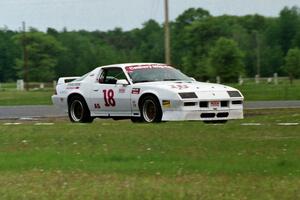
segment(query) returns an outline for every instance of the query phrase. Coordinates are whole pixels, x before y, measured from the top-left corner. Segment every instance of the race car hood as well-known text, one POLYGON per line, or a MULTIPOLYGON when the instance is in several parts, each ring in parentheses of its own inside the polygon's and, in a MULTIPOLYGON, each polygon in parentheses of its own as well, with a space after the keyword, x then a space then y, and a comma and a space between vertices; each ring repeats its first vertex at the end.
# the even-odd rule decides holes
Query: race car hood
POLYGON ((238 91, 237 89, 227 86, 219 84, 208 83, 193 81, 194 82, 180 81, 159 81, 157 82, 138 83, 140 84, 138 85, 148 86, 154 88, 163 89, 171 91, 177 93, 193 92, 196 93, 199 98, 209 99, 222 98, 230 98, 228 91, 238 91))

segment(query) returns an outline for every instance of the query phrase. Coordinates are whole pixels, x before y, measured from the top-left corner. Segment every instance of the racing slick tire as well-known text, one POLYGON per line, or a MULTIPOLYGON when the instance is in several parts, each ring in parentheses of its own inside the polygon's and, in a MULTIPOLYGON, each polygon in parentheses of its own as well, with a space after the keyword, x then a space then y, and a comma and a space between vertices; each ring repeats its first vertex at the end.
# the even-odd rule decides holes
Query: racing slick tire
POLYGON ((90 116, 90 111, 84 99, 80 96, 77 95, 72 97, 71 98, 68 104, 68 114, 71 122, 78 123, 90 123, 92 122, 94 118, 90 116))
POLYGON ((140 108, 141 114, 141 118, 143 122, 152 123, 156 123, 161 122, 162 118, 162 112, 160 104, 158 100, 155 96, 149 95, 142 99, 142 100, 140 108))

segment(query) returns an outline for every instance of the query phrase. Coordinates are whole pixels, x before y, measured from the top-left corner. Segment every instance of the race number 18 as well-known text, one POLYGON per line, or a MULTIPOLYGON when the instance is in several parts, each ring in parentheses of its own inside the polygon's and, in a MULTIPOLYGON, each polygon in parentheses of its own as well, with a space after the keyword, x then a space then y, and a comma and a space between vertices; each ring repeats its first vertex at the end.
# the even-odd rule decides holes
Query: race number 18
POLYGON ((115 104, 114 95, 114 91, 111 89, 107 90, 103 90, 105 105, 107 107, 111 106, 114 107, 116 103, 115 104))

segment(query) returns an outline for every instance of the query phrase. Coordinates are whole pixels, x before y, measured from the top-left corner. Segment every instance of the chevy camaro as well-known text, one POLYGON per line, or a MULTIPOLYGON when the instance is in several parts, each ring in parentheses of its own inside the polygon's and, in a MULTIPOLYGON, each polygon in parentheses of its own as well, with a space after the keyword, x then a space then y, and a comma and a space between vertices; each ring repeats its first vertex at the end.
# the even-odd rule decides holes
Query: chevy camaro
POLYGON ((177 69, 165 64, 147 63, 130 63, 128 64, 118 64, 99 67, 81 77, 65 77, 59 78, 56 88, 56 93, 52 96, 52 100, 55 105, 68 112, 69 117, 72 122, 92 122, 94 118, 130 119, 134 122, 156 122, 167 121, 190 120, 200 120, 206 122, 218 123, 233 119, 243 119, 243 95, 236 89, 224 85, 208 83, 198 82, 182 73, 177 69))

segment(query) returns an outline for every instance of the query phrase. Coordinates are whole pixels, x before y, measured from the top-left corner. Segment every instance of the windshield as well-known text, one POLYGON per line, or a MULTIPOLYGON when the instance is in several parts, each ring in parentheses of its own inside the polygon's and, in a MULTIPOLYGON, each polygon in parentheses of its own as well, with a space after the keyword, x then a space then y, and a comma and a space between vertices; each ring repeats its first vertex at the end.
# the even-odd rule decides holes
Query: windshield
POLYGON ((132 80, 133 83, 145 82, 164 81, 192 81, 192 79, 182 73, 178 70, 166 65, 156 65, 158 64, 153 65, 149 64, 150 65, 144 65, 128 66, 127 65, 126 70, 132 80))

